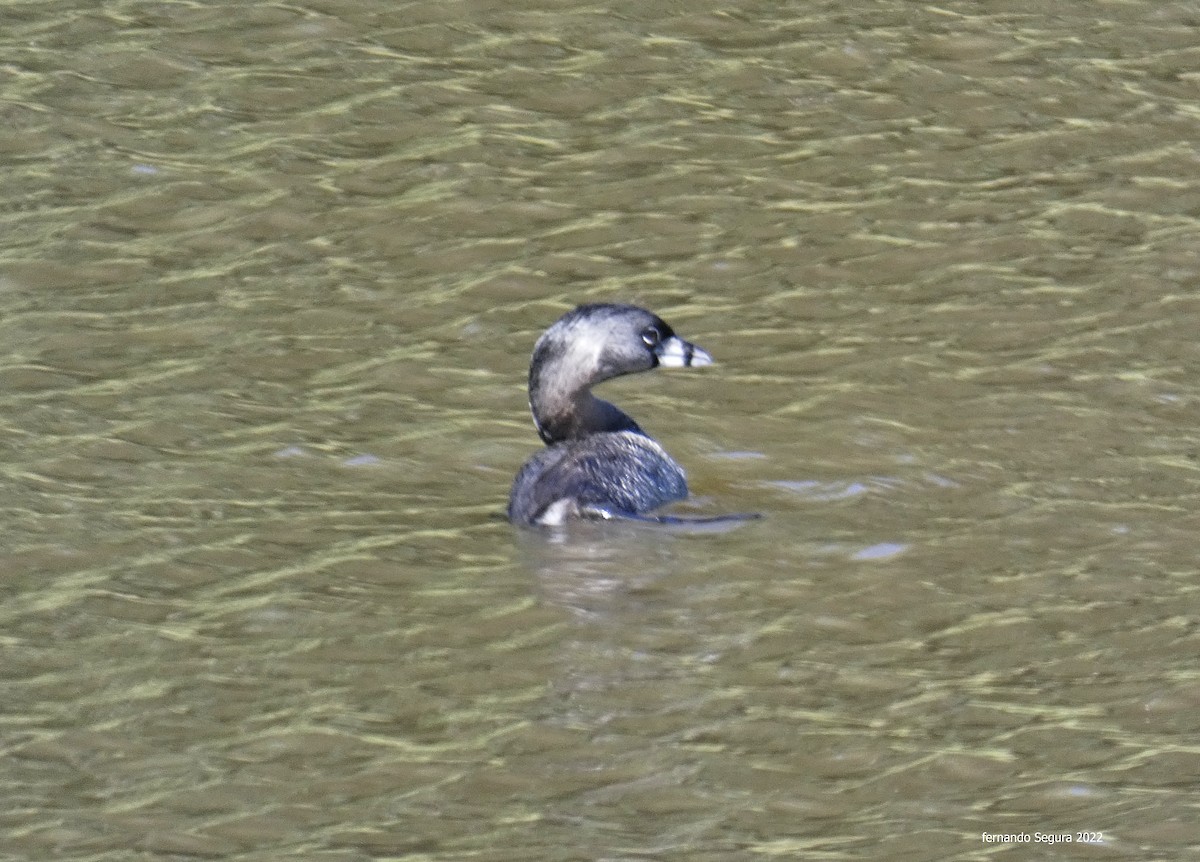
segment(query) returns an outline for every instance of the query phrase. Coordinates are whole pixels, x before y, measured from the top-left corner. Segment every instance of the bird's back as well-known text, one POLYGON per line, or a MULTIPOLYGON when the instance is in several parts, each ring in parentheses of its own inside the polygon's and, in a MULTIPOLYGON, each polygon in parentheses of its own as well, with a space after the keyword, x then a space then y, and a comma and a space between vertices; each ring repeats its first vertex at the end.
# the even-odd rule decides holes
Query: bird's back
POLYGON ((518 473, 511 491, 508 513, 513 522, 523 524, 558 524, 570 517, 589 514, 603 516, 641 515, 665 504, 686 498, 688 493, 684 471, 659 444, 645 435, 629 431, 599 433, 549 446, 531 457, 518 473))

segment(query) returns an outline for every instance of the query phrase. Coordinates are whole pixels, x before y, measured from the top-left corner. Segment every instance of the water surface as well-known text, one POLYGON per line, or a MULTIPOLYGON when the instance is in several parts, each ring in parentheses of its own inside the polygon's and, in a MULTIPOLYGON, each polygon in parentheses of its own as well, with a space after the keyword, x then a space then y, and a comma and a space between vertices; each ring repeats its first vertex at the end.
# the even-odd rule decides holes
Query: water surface
POLYGON ((623 860, 1185 858, 1200 846, 1196 554, 1200 204, 1193 4, 750 4, 378 3, 4 5, 0 199, 0 444, 5 448, 0 596, 6 852, 13 859, 623 860), (511 475, 538 444, 525 408, 524 373, 536 334, 576 301, 647 304, 718 359, 712 368, 616 381, 604 389, 687 466, 698 511, 763 511, 765 519, 726 533, 590 525, 552 536, 517 533, 501 519, 511 475), (1072 836, 1050 850, 1034 836, 1072 836))

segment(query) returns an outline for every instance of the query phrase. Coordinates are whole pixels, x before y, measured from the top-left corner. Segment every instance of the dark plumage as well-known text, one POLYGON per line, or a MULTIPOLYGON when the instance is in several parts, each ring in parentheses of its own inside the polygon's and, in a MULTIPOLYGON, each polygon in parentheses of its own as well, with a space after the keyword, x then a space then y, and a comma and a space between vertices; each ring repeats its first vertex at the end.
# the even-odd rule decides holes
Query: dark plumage
POLYGON ((713 360, 705 351, 677 337, 667 323, 648 311, 631 305, 598 304, 581 306, 563 316, 538 339, 533 352, 529 377, 530 406, 538 433, 548 447, 530 458, 515 476, 507 514, 514 523, 525 525, 557 525, 573 517, 636 517, 665 504, 686 498, 688 493, 684 470, 623 411, 591 394, 590 387, 605 380, 658 367, 708 366, 713 360))

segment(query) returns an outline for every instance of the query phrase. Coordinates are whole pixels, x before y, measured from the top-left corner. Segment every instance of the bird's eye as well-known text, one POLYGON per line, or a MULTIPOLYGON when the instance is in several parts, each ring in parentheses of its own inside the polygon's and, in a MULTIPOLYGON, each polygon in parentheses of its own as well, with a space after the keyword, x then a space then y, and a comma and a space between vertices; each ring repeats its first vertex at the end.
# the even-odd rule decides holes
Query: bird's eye
POLYGON ((656 348, 660 343, 661 339, 661 335, 656 327, 651 326, 642 332, 642 339, 647 346, 651 348, 656 348))

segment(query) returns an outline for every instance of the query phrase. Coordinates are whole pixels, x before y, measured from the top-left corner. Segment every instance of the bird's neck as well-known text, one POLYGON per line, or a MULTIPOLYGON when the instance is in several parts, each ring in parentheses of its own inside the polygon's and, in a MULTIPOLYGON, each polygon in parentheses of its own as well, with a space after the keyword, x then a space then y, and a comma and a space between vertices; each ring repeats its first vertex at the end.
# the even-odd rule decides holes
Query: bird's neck
POLYGON ((590 391, 585 389, 570 393, 537 392, 531 393, 530 406, 539 435, 545 443, 550 444, 583 438, 592 434, 619 431, 642 432, 636 422, 614 405, 592 395, 590 391))

